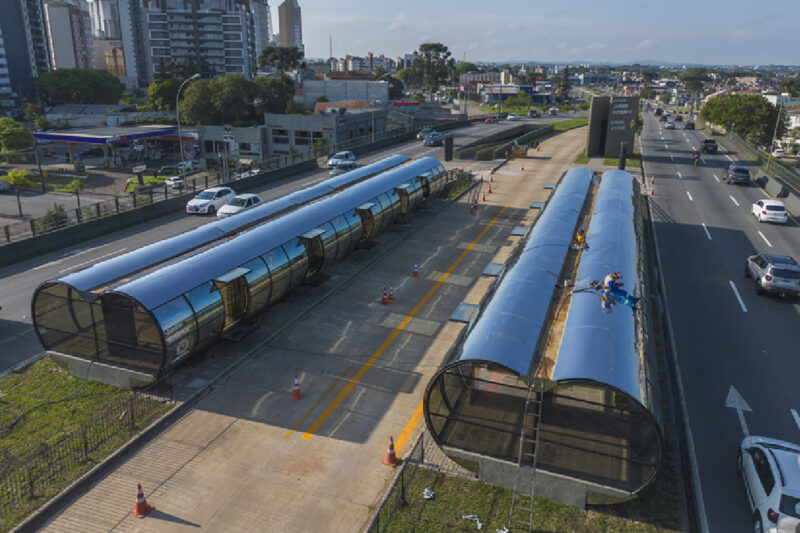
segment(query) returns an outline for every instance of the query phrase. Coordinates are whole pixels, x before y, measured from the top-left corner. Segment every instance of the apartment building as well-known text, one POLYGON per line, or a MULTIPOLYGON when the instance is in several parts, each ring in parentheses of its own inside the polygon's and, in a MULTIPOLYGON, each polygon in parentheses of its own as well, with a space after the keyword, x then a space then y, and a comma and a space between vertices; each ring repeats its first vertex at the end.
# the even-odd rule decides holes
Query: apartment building
POLYGON ((29 97, 31 92, 31 81, 50 69, 50 64, 43 10, 41 0, 6 0, 2 1, 3 10, 0 19, 0 32, 2 32, 5 46, 5 58, 12 91, 23 97, 29 97))
POLYGON ((51 68, 94 68, 91 20, 88 10, 82 8, 80 4, 62 0, 49 0, 44 5, 44 9, 50 55, 51 68))
POLYGON ((302 51, 304 51, 302 39, 302 32, 301 9, 297 0, 286 0, 278 7, 279 15, 279 28, 280 46, 287 47, 295 46, 302 51))

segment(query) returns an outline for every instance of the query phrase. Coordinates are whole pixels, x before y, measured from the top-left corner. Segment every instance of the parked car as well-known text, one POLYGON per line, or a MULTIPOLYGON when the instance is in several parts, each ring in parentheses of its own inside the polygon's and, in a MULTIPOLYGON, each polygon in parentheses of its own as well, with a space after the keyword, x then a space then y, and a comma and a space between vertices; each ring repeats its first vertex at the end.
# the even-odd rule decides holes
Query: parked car
POLYGON ((800 297, 800 268, 794 258, 788 255, 766 254, 757 254, 747 258, 744 270, 745 277, 754 280, 756 287, 756 293, 760 295, 768 293, 796 297, 800 297))
POLYGON ((527 115, 528 118, 539 118, 539 111, 537 110, 528 110, 527 115))
POLYGON ((674 121, 667 121, 664 127, 666 128, 664 129, 672 129, 674 130, 676 125, 674 121))
POLYGON ((559 110, 560 109, 556 107, 552 107, 548 109, 548 114, 554 116, 558 115, 559 110))
POLYGON ((485 123, 492 123, 494 124, 498 123, 498 120, 496 116, 490 116, 485 119, 485 123))
POLYGON ((174 174, 179 172, 179 170, 178 165, 165 165, 161 167, 160 166, 159 173, 163 175, 166 174, 174 174))
POLYGON ((758 436, 749 436, 744 438, 739 447, 736 462, 736 470, 743 483, 754 522, 753 532, 758 533, 794 533, 800 530, 800 446, 786 441, 758 436))
POLYGON ((358 167, 357 162, 346 161, 338 164, 331 170, 329 174, 333 176, 339 175, 350 171, 358 167))
POLYGON ((164 180, 164 183, 174 189, 180 189, 184 188, 185 184, 184 178, 181 176, 172 176, 164 180))
POLYGON ((511 121, 519 121, 520 119, 519 115, 515 113, 509 113, 506 119, 506 120, 511 121))
POLYGON ((718 146, 715 139, 703 139, 701 147, 701 151, 705 153, 717 153, 718 149, 718 146))
POLYGON ((695 123, 691 121, 687 121, 689 122, 685 122, 684 130, 694 130, 695 128, 695 123))
POLYGON ((229 187, 213 187, 203 191, 198 194, 191 200, 187 203, 186 212, 192 214, 206 214, 213 215, 237 194, 229 187))
POLYGON ((436 132, 428 136, 424 139, 423 144, 426 146, 440 146, 443 144, 444 136, 442 133, 436 132))
POLYGON ((217 218, 224 218, 239 213, 257 206, 263 204, 263 199, 259 196, 255 194, 240 194, 231 199, 217 211, 217 218))
POLYGON ((740 165, 732 164, 728 167, 727 176, 726 180, 728 184, 734 183, 737 184, 741 184, 748 186, 750 182, 750 175, 749 170, 745 167, 740 165))
POLYGON ((335 154, 328 159, 327 164, 328 168, 332 168, 339 164, 339 163, 347 161, 352 162, 356 162, 356 156, 350 151, 342 151, 335 154))
POLYGON ((421 141, 422 140, 428 135, 437 130, 435 130, 431 128, 422 128, 417 134, 416 138, 421 141))
POLYGON ((12 188, 11 184, 8 181, 4 180, 0 180, 0 192, 11 190, 12 188))
POLYGON ((198 160, 187 160, 177 164, 177 168, 187 170, 197 170, 200 166, 198 160))
POLYGON ((785 153, 783 149, 778 148, 773 150, 772 154, 774 157, 778 157, 781 158, 785 156, 785 153))
POLYGON ((752 214, 758 218, 759 222, 767 222, 786 223, 789 216, 784 204, 780 200, 762 199, 752 204, 752 214))

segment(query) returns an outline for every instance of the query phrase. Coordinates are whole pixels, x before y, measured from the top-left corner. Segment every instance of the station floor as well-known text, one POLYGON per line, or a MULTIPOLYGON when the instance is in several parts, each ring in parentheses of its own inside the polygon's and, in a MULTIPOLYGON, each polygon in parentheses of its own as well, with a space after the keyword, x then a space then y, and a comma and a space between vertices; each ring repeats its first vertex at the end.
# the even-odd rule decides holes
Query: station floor
MULTIPOLYGON (((399 458, 410 449, 424 426, 421 400, 427 382, 448 353, 465 324, 448 320, 460 302, 478 303, 494 279, 481 274, 489 262, 505 262, 519 237, 510 236, 513 227, 530 225, 538 214, 530 202, 546 200, 551 191, 543 185, 557 182, 583 148, 586 128, 578 128, 547 139, 524 159, 513 159, 494 173, 489 194, 487 182, 482 185, 478 214, 470 214, 468 195, 450 204, 440 199, 387 232, 371 250, 357 250, 328 273, 330 277, 316 286, 304 286, 264 314, 258 329, 241 343, 221 343, 209 349, 219 362, 248 349, 251 356, 214 386, 182 419, 151 440, 51 519, 43 531, 64 532, 314 531, 353 532, 365 530, 396 472, 381 463, 392 435, 399 458), (156 508, 142 520, 130 514, 140 482, 148 502, 156 508), (392 285, 396 299, 387 305, 381 305, 382 288, 392 285), (303 399, 290 399, 293 377, 298 377, 303 399), (420 276, 411 275, 416 262, 420 276)), ((213 364, 190 381, 176 379, 176 395, 188 394, 193 383, 215 381, 213 364)), ((455 162, 448 168, 465 166, 488 178, 487 164, 455 162)))

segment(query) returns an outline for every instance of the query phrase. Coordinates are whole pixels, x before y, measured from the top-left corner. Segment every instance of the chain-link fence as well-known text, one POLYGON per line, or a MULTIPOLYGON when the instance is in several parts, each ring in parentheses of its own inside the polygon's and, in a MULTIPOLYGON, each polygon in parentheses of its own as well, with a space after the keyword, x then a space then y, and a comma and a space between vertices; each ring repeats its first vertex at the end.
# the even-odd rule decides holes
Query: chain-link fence
POLYGON ((183 185, 176 187, 164 183, 142 187, 131 193, 72 209, 68 209, 57 203, 44 216, 3 226, 0 232, 0 245, 48 233, 69 226, 108 216, 202 190, 209 187, 230 183, 237 180, 300 164, 309 161, 325 158, 332 153, 349 150, 375 142, 390 140, 399 140, 422 127, 437 126, 448 129, 466 124, 464 120, 443 123, 434 121, 415 121, 409 127, 399 128, 347 140, 331 146, 315 147, 305 151, 271 157, 261 162, 250 165, 240 165, 214 174, 195 177, 185 176, 183 185))
POLYGON ((781 180, 800 194, 800 176, 773 158, 770 161, 770 156, 759 150, 734 133, 730 132, 727 136, 732 141, 744 152, 752 158, 761 162, 765 169, 769 169, 768 174, 773 177, 781 180))
POLYGON ((407 487, 411 486, 419 471, 419 467, 431 469, 449 475, 462 477, 468 479, 478 479, 474 473, 462 467, 448 458, 435 442, 428 432, 424 431, 419 437, 410 453, 402 462, 388 492, 382 501, 372 521, 367 529, 367 533, 380 533, 388 529, 397 511, 406 507, 408 503, 406 496, 407 487))
MULTIPOLYGON (((168 409, 169 405, 145 395, 136 394, 107 407, 84 426, 77 429, 56 444, 48 445, 44 443, 31 447, 31 457, 15 457, 5 454, 0 462, 0 526, 19 520, 44 503, 140 430, 150 424, 155 417, 168 409)), ((0 438, 6 437, 0 432, 0 438)))

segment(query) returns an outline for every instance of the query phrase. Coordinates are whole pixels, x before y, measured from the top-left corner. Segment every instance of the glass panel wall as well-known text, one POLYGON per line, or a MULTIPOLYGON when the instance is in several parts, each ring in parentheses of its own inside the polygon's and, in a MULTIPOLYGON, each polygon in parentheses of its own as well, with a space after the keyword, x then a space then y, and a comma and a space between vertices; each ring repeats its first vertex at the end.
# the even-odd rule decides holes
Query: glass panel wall
POLYGON ((320 226, 320 227, 326 230, 326 231, 321 237, 325 251, 325 266, 329 266, 334 263, 337 257, 338 248, 336 231, 331 223, 328 222, 320 226))
POLYGON ((269 270, 261 257, 258 257, 242 265, 242 267, 251 270, 245 277, 248 283, 250 292, 250 313, 251 315, 260 311, 268 304, 271 290, 271 279, 269 270))
POLYGON ((197 324, 197 344, 198 348, 212 342, 223 329, 225 317, 223 301, 219 292, 212 281, 208 281, 189 291, 186 295, 195 313, 197 324))
POLYGON ((291 240, 282 246, 288 258, 291 271, 291 287, 297 286, 304 280, 308 270, 308 254, 305 246, 298 237, 291 240))
POLYGON ((185 296, 181 295, 157 308, 152 312, 159 324, 164 337, 167 351, 167 366, 171 366, 191 352, 197 344, 197 324, 194 313, 185 296))
POLYGON ((331 220, 331 224, 336 232, 338 244, 338 253, 336 259, 339 259, 345 255, 349 251, 352 238, 352 233, 346 218, 344 215, 340 215, 331 220))
POLYGON ((281 246, 261 256, 267 265, 271 274, 271 293, 269 302, 272 303, 278 300, 287 293, 290 287, 291 273, 288 256, 281 246))

